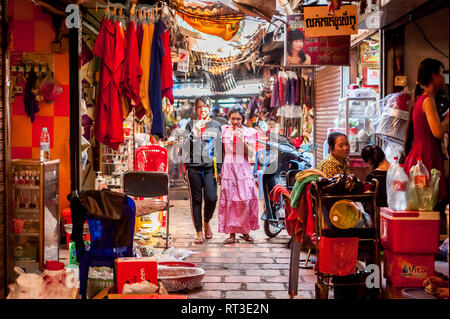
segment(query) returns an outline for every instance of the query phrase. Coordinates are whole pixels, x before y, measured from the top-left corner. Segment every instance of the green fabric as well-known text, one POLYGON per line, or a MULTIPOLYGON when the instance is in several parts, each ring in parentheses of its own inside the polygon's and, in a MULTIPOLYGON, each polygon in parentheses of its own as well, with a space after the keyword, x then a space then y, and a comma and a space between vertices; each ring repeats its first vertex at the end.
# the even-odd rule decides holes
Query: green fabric
POLYGON ((300 181, 296 181, 296 182, 290 196, 291 206, 293 208, 297 208, 299 199, 305 185, 320 178, 320 176, 318 175, 311 175, 300 181))

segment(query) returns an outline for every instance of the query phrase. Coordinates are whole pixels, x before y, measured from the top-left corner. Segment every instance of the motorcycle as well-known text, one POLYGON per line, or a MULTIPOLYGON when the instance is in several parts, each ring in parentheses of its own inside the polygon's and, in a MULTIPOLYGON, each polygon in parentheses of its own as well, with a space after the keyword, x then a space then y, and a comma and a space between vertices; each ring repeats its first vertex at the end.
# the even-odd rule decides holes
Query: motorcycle
POLYGON ((268 128, 266 122, 260 122, 260 127, 269 137, 268 141, 257 140, 258 142, 265 145, 265 150, 261 150, 257 160, 260 167, 263 167, 263 175, 262 179, 264 203, 265 209, 261 217, 264 222, 264 231, 267 236, 272 238, 278 235, 285 227, 286 212, 284 200, 281 194, 278 203, 272 202, 269 198, 270 193, 277 184, 286 187, 286 175, 288 171, 293 170, 299 171, 312 168, 313 164, 310 158, 299 152, 289 139, 283 136, 278 136, 268 133, 268 128))

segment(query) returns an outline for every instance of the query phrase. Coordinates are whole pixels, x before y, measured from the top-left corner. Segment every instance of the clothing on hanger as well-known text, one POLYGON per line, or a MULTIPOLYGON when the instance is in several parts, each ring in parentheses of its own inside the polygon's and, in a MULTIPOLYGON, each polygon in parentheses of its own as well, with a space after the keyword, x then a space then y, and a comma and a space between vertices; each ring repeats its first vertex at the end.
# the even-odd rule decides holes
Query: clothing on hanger
POLYGON ((33 90, 36 84, 38 78, 32 67, 31 71, 28 74, 28 76, 26 80, 24 94, 24 102, 25 110, 26 114, 30 117, 32 123, 35 119, 35 114, 40 111, 36 98, 35 93, 34 95, 33 90))
POLYGON ((93 49, 93 53, 101 59, 100 78, 98 88, 97 105, 95 114, 94 135, 98 142, 102 143, 116 150, 124 140, 123 127, 123 119, 122 98, 120 84, 123 63, 125 58, 125 40, 121 32, 121 28, 118 21, 103 19, 98 37, 93 49))
POLYGON ((125 58, 123 70, 121 80, 121 86, 123 94, 131 100, 136 105, 140 105, 140 85, 142 74, 142 70, 138 54, 136 54, 138 51, 138 45, 135 26, 133 21, 131 21, 128 26, 126 32, 126 43, 125 58))
POLYGON ((164 136, 164 118, 162 110, 162 97, 161 74, 161 65, 162 59, 165 53, 164 50, 162 38, 163 33, 167 30, 167 28, 160 18, 155 25, 151 50, 150 72, 148 92, 150 97, 150 105, 153 117, 152 118, 152 123, 151 134, 156 135, 163 139, 164 136))

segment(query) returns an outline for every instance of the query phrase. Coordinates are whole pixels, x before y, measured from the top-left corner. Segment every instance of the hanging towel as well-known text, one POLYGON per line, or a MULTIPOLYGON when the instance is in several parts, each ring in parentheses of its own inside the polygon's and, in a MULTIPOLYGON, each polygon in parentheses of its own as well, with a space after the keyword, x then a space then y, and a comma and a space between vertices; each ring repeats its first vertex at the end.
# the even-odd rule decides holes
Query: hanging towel
POLYGON ((358 237, 342 238, 329 238, 322 236, 319 240, 319 253, 315 267, 315 270, 318 270, 323 273, 338 276, 345 276, 354 274, 356 270, 358 251, 358 237))

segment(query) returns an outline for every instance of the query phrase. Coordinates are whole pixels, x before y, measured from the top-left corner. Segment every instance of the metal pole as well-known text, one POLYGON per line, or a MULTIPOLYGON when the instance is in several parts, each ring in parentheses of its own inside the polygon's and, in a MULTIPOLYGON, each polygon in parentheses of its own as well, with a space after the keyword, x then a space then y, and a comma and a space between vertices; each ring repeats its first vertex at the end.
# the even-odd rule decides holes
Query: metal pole
MULTIPOLYGON (((80 101, 81 93, 80 89, 79 66, 79 57, 81 49, 81 28, 73 27, 69 29, 69 56, 70 102, 70 156, 71 178, 71 191, 80 191, 81 171, 80 166, 81 152, 80 129, 81 125, 80 110, 80 101)), ((79 21, 78 26, 81 26, 81 21, 79 21)))

